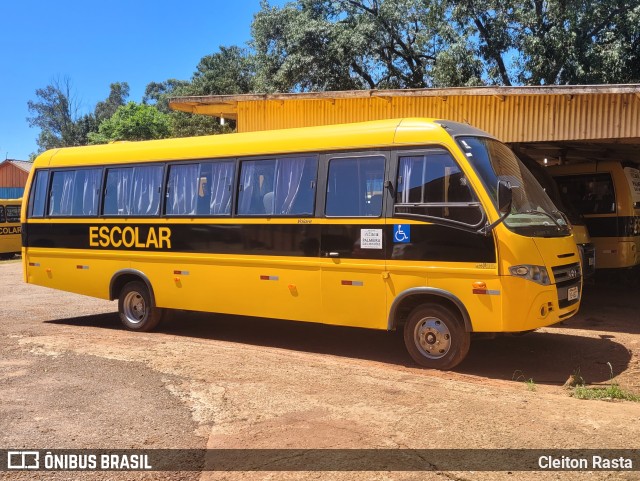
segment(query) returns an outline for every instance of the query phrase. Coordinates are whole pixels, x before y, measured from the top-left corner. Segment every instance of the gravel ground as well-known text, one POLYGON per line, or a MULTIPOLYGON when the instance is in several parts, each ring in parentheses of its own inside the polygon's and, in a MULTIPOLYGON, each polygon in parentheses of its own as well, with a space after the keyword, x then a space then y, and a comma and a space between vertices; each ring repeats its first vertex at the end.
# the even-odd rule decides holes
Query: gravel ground
MULTIPOLYGON (((83 448, 121 449, 130 448, 420 448, 620 448, 637 449, 640 436, 640 402, 581 401, 570 396, 563 383, 577 371, 591 384, 608 384, 612 379, 630 392, 640 393, 640 301, 631 285, 601 285, 587 289, 581 314, 563 324, 520 337, 505 337, 475 342, 467 359, 453 373, 416 369, 405 352, 400 334, 244 317, 177 312, 155 333, 131 333, 121 328, 114 303, 24 284, 18 260, 0 264, 0 447, 42 449, 83 448)), ((381 472, 204 472, 82 472, 0 473, 2 479, 194 479, 203 480, 236 479, 436 480, 551 479, 640 479, 637 473, 381 472)))

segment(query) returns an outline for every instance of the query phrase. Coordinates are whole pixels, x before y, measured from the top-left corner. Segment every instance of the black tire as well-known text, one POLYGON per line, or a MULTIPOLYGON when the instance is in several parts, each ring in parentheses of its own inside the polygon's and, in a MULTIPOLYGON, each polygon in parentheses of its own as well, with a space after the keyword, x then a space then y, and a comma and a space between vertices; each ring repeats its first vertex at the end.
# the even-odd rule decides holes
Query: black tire
POLYGON ((470 333, 465 330, 464 324, 458 313, 442 305, 428 303, 416 307, 410 314, 404 327, 404 339, 407 350, 414 361, 423 367, 442 370, 449 370, 459 364, 467 355, 470 345, 470 333))
POLYGON ((138 281, 133 281, 126 284, 120 293, 118 303, 118 309, 121 321, 126 328, 134 331, 147 332, 153 330, 159 323, 162 317, 163 310, 157 307, 152 303, 149 291, 145 283, 138 281))

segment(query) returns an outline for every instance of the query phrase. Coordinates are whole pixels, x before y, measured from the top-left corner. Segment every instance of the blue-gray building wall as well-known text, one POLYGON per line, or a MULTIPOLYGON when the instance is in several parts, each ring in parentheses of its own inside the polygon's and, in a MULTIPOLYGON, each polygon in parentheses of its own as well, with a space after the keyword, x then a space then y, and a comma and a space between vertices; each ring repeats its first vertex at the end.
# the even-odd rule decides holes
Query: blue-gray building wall
POLYGON ((13 199, 22 197, 24 193, 25 188, 9 187, 0 187, 0 199, 13 199))

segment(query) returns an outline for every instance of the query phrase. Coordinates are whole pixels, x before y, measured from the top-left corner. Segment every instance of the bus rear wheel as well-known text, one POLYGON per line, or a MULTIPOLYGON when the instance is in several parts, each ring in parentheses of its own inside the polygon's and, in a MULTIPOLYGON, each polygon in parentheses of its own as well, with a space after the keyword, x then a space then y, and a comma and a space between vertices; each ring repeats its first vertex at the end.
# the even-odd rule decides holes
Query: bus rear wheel
POLYGON ((443 370, 451 369, 460 363, 467 355, 470 345, 470 333, 465 330, 463 322, 457 314, 447 307, 437 304, 424 304, 415 308, 410 314, 404 328, 404 337, 405 345, 410 355, 415 362, 424 367, 443 370))
POLYGON ((118 307, 120 318, 126 328, 135 331, 147 332, 153 330, 159 323, 162 317, 162 309, 158 308, 152 303, 150 294, 148 288, 143 282, 137 281, 133 281, 126 284, 121 291, 119 296, 118 307))

